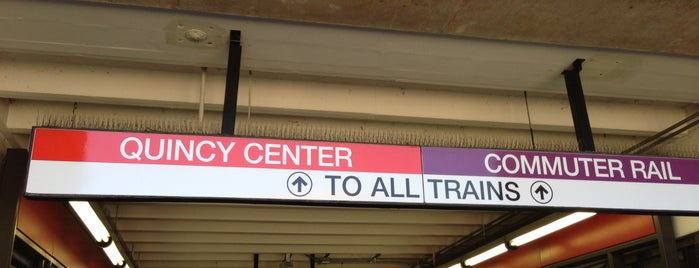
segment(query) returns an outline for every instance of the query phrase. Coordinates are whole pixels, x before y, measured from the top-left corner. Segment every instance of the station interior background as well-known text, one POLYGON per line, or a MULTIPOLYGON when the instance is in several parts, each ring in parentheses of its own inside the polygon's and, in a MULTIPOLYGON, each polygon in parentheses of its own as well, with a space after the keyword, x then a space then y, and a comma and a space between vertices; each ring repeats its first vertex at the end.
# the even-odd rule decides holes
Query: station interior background
MULTIPOLYGON (((230 30, 240 30, 242 52, 235 136, 361 143, 573 152, 578 150, 562 72, 577 58, 585 59, 581 75, 597 153, 619 154, 666 129, 673 137, 658 136, 652 145, 635 154, 699 159, 699 2, 690 0, 670 1, 417 1, 293 1, 96 0, 90 1, 0 1, 0 120, 1 150, 30 147, 30 132, 34 126, 69 128, 216 135, 220 133, 230 30)), ((98 201, 90 202, 107 224, 130 267, 252 267, 254 253, 259 255, 260 267, 307 266, 312 253, 319 267, 370 267, 381 268, 449 266, 500 237, 490 237, 489 231, 520 228, 525 219, 550 217, 552 211, 520 211, 486 208, 438 209, 378 208, 346 206, 296 206, 283 204, 98 201)), ((22 199, 18 216, 14 267, 39 267, 35 262, 51 263, 49 267, 112 267, 63 200, 54 201, 22 199)), ((579 250, 567 259, 548 256, 543 243, 529 253, 538 267, 662 267, 656 237, 639 229, 636 238, 589 251, 579 250)), ((693 215, 671 215, 682 268, 699 264, 699 219, 693 215)), ((594 233, 595 228, 622 233, 614 221, 647 227, 653 216, 605 213, 576 233, 594 233)))

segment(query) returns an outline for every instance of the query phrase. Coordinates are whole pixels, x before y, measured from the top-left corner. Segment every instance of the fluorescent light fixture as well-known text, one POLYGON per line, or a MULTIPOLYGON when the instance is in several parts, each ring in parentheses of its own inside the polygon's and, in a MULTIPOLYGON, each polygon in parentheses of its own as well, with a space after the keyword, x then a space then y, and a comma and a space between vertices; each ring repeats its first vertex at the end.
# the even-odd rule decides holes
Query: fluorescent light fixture
POLYGON ((520 246, 542 237, 559 230, 588 218, 597 214, 593 212, 576 212, 552 222, 515 238, 510 241, 510 245, 515 246, 520 246))
MULTIPOLYGON (((468 266, 472 266, 492 258, 501 254, 508 251, 507 247, 503 242, 494 247, 464 261, 464 265, 468 266)), ((449 267, 450 268, 462 268, 461 262, 456 264, 449 267)))
POLYGON ((449 268, 461 268, 461 263, 459 263, 461 262, 457 263, 453 265, 448 267, 449 268))
POLYGON ((106 254, 112 263, 112 264, 116 266, 120 266, 124 264, 124 259, 119 250, 116 246, 114 242, 111 242, 107 247, 103 248, 103 250, 106 254))
POLYGON ((108 231, 91 206, 88 201, 69 201, 70 206, 71 206, 83 223, 97 242, 106 243, 110 241, 110 235, 108 231))
POLYGON ((468 259, 463 263, 468 266, 472 266, 499 255, 503 253, 508 251, 507 246, 503 243, 500 244, 486 251, 468 259))
POLYGON ((125 263, 125 259, 110 236, 109 232, 103 223, 92 208, 89 202, 85 201, 69 201, 70 205, 75 212, 94 238, 97 243, 103 250, 113 265, 119 267, 123 265, 123 268, 129 268, 129 265, 125 263))
MULTIPOLYGON (((597 214, 593 212, 575 212, 525 234, 512 239, 509 243, 512 246, 520 246, 537 239, 586 219, 597 214)), ((464 266, 472 266, 497 256, 508 251, 508 247, 504 242, 494 247, 475 256, 470 258, 463 262, 464 266)), ((460 262, 447 268, 461 268, 463 263, 460 262)))

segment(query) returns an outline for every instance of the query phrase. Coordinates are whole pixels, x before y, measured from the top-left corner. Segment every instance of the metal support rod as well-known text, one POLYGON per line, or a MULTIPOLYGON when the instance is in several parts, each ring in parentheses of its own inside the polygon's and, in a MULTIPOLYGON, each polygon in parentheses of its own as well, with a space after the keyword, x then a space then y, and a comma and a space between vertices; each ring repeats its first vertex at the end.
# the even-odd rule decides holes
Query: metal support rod
POLYGON ((0 245, 0 267, 11 267, 17 218, 20 200, 24 186, 28 160, 28 152, 24 149, 8 149, 5 160, 0 179, 0 216, 0 245))
POLYGON ((206 77, 207 67, 203 67, 201 68, 200 89, 199 109, 198 112, 198 121, 200 130, 203 130, 204 108, 205 110, 205 95, 206 81, 206 77))
POLYGON ((671 216, 664 215, 660 216, 656 215, 654 218, 657 239, 659 248, 659 252, 661 256, 661 260, 663 263, 662 267, 672 268, 676 268, 680 267, 679 265, 676 242, 672 220, 671 216))
POLYGON ((699 124, 699 111, 682 120, 646 139, 637 144, 622 152, 622 154, 638 154, 643 153, 668 140, 683 132, 688 130, 699 124))
POLYGON ((255 253, 253 256, 253 266, 254 268, 258 268, 259 266, 259 254, 255 253))
POLYGON ((226 78, 225 93, 222 117, 221 135, 232 136, 234 135, 235 123, 235 118, 237 111, 238 87, 239 83, 241 54, 242 50, 240 44, 241 32, 236 30, 230 30, 230 39, 226 78))
POLYGON ((310 268, 315 268, 315 256, 314 254, 310 254, 309 258, 310 264, 310 268))
POLYGON ((572 114, 575 131, 578 142, 579 150, 583 152, 594 152, 595 148, 587 110, 581 81, 579 73, 582 69, 582 63, 585 59, 576 59, 572 64, 570 68, 563 71, 562 74, 564 75, 567 92, 572 114))

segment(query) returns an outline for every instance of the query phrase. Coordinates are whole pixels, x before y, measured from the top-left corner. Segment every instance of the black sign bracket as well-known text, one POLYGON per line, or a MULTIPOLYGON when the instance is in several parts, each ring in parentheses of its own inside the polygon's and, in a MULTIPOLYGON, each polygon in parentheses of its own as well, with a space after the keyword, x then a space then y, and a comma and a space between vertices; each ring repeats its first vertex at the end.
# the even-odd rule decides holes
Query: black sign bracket
POLYGON ((562 72, 564 76, 567 92, 572 114, 574 126, 580 152, 594 152, 595 148, 591 128, 584 97, 582 85, 580 77, 580 73, 584 59, 577 58, 579 59, 574 60, 571 66, 562 72))
POLYGON ((230 30, 230 38, 226 78, 225 93, 222 117, 221 135, 228 136, 234 136, 235 125, 237 109, 238 91, 240 72, 242 47, 241 46, 241 32, 237 30, 230 30))

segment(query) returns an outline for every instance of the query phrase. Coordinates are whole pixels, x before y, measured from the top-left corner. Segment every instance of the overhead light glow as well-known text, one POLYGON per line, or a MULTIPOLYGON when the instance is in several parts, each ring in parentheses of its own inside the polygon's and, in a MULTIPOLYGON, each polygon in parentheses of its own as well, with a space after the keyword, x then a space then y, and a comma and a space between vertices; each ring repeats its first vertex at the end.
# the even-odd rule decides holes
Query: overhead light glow
POLYGON ((116 266, 120 266, 125 263, 124 262, 124 258, 123 257, 116 246, 114 242, 111 242, 108 247, 103 248, 103 250, 106 254, 112 263, 112 264, 116 266))
MULTIPOLYGON (((512 239, 509 243, 512 246, 520 246, 537 239, 586 219, 597 214, 593 212, 575 212, 525 234, 512 239)), ((497 256, 508 251, 508 247, 504 242, 494 247, 475 256, 470 258, 463 262, 464 266, 472 266, 497 256)), ((463 263, 460 262, 447 268, 461 268, 463 263)))
POLYGON ((470 266, 472 266, 499 255, 505 252, 507 252, 507 248, 505 244, 503 243, 502 243, 486 251, 468 259, 465 261, 465 265, 470 266))
POLYGON ((70 201, 69 203, 72 208, 97 242, 101 242, 105 243, 110 241, 110 235, 108 231, 91 206, 88 201, 70 201))
POLYGON ((461 263, 457 263, 453 265, 448 267, 449 268, 461 268, 461 263))
POLYGON ((586 219, 596 214, 597 213, 591 212, 576 212, 569 215, 559 219, 541 227, 517 237, 511 240, 510 243, 513 246, 520 246, 542 237, 576 223, 586 219))

